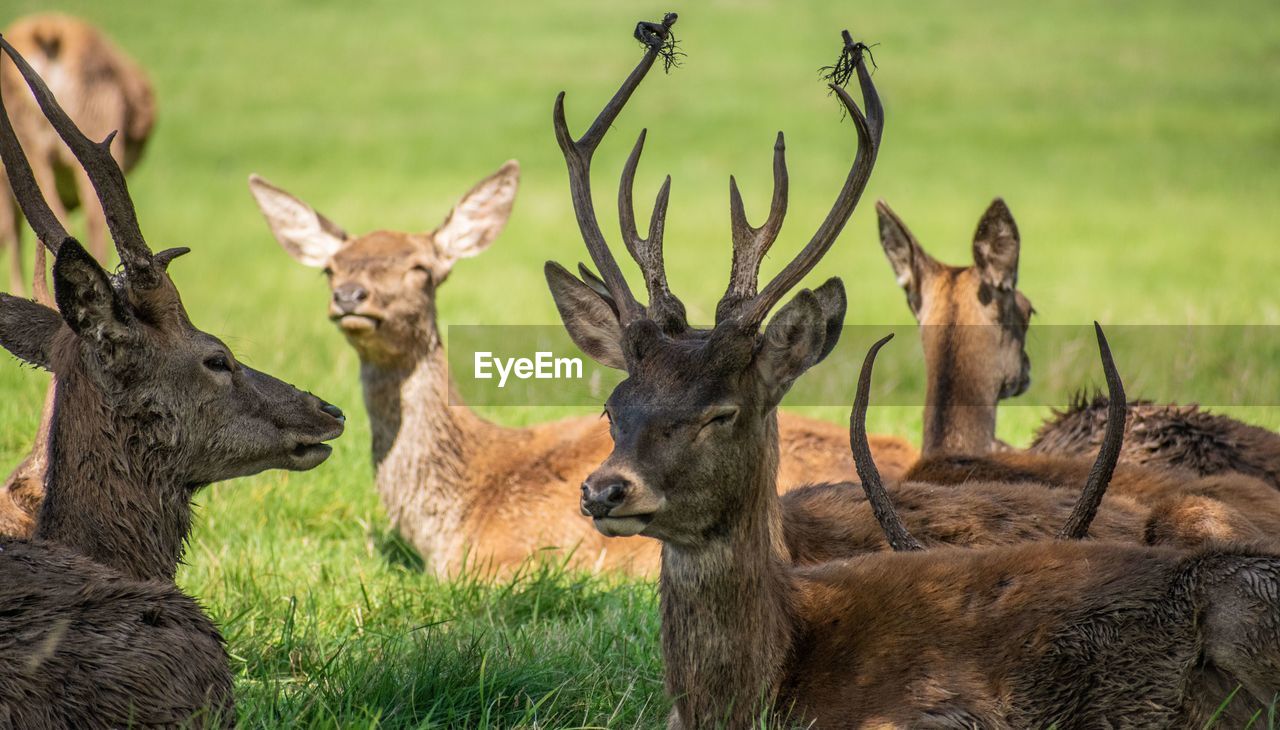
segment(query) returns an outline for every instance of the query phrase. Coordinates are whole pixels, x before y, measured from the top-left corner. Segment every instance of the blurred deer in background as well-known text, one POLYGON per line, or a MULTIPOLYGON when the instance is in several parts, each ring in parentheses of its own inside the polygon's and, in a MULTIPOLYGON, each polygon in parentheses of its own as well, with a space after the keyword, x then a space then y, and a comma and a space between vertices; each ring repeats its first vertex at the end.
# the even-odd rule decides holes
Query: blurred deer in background
MULTIPOLYGON (((584 241, 617 309, 603 310, 581 292, 589 286, 552 261, 545 269, 567 327, 600 340, 588 353, 624 367, 628 375, 607 400, 615 449, 583 485, 582 505, 605 535, 644 535, 662 540, 661 635, 672 728, 751 727, 791 712, 818 726, 1040 727, 1055 724, 1159 726, 1203 724, 1220 709, 1225 723, 1243 723, 1280 692, 1280 558, 1236 548, 1191 553, 1111 544, 1056 541, 981 550, 940 549, 872 555, 797 569, 787 556, 775 480, 778 456, 777 405, 796 379, 830 352, 846 302, 839 279, 796 294, 760 332, 765 316, 824 256, 852 212, 875 164, 884 114, 858 45, 845 33, 845 53, 855 67, 868 114, 838 85, 832 85, 857 128, 859 150, 837 202, 810 242, 765 288, 756 291, 754 266, 735 266, 713 330, 690 329, 661 274, 660 240, 653 236, 631 252, 641 265, 649 295, 648 306, 635 300, 595 221, 586 182, 592 153, 666 44, 674 14, 660 24, 641 24, 636 33, 649 46, 642 60, 580 140, 567 134, 561 93, 555 107, 555 128, 570 169, 571 191, 584 241), (1221 701, 1239 685, 1244 691, 1225 707, 1221 701), (606 313, 617 327, 600 330, 606 313)), ((763 252, 749 240, 735 236, 735 259, 751 264, 763 252)), ((874 463, 862 458, 859 468, 875 486, 874 463)))
MULTIPOLYGON (((118 165, 126 174, 138 163, 155 124, 156 110, 152 86, 143 70, 98 29, 83 20, 63 14, 42 14, 20 18, 4 31, 4 37, 44 77, 72 120, 92 139, 99 140, 116 131, 109 150, 118 165)), ((66 212, 83 205, 90 252, 102 263, 107 263, 107 233, 103 211, 94 194, 90 180, 28 95, 18 93, 24 85, 13 64, 0 58, 0 86, 10 99, 10 118, 30 162, 38 186, 49 193, 49 205, 60 220, 66 220, 66 212)), ((15 294, 23 291, 20 212, 7 188, 0 196, 0 252, 10 246, 10 288, 15 294)))
POLYGON ((320 465, 332 451, 325 442, 342 434, 344 418, 336 407, 237 361, 222 342, 192 325, 166 267, 186 248, 152 252, 143 237, 122 172, 107 145, 85 137, 36 73, 2 37, 0 46, 19 68, 39 106, 93 184, 122 263, 122 272, 112 276, 67 233, 41 192, 0 96, 0 155, 14 194, 41 244, 54 256, 53 277, 57 308, 0 293, 0 344, 23 361, 56 373, 45 489, 32 540, 0 539, 0 648, 0 726, 30 728, 157 726, 229 726, 235 723, 231 672, 218 627, 173 582, 191 526, 193 494, 209 483, 277 468, 303 470, 320 465))
MULTIPOLYGON (((392 522, 439 575, 455 570, 465 557, 483 566, 513 567, 542 547, 576 548, 576 564, 652 573, 657 563, 656 545, 645 540, 605 541, 577 511, 578 490, 583 478, 609 451, 607 422, 596 416, 573 418, 522 428, 508 428, 487 421, 465 406, 449 373, 436 313, 437 292, 459 260, 480 254, 496 239, 511 213, 518 182, 519 166, 511 160, 468 192, 439 227, 427 234, 380 231, 354 237, 300 200, 259 177, 251 177, 249 185, 279 244, 301 264, 325 269, 332 293, 328 314, 360 356, 365 400, 371 421, 373 460, 378 490, 392 522)), ((784 413, 780 418, 784 455, 780 483, 788 486, 853 476, 853 464, 846 447, 847 432, 834 424, 784 413)), ((901 475, 915 460, 916 450, 903 439, 880 437, 872 443, 875 456, 891 475, 901 475)), ((605 307, 610 306, 592 290, 580 292, 605 307)), ((629 195, 621 212, 634 222, 629 195)), ((626 184, 628 192, 635 168, 633 155, 626 184)), ((785 179, 780 193, 785 207, 785 179)))
MULTIPOLYGON (((998 402, 1026 391, 1030 381, 1030 361, 1025 349, 1032 304, 1017 287, 1020 236, 1011 212, 1000 198, 993 201, 982 217, 974 237, 974 264, 963 268, 938 263, 883 200, 877 204, 881 243, 920 327, 928 382, 922 457, 906 474, 905 482, 990 487, 992 482, 1079 488, 1091 468, 1090 459, 1103 443, 1109 398, 1098 398, 1092 418, 1094 434, 1063 453, 1052 453, 1045 447, 1020 452, 998 442, 994 437, 998 402)), ((1167 410, 1149 405, 1132 405, 1127 409, 1124 445, 1120 448, 1121 463, 1111 481, 1110 494, 1134 500, 1155 512, 1147 525, 1149 541, 1196 545, 1202 538, 1215 537, 1221 540, 1280 539, 1280 501, 1273 487, 1247 474, 1215 473, 1203 477, 1184 468, 1154 465, 1160 460, 1133 458, 1135 450, 1127 439, 1143 441, 1152 420, 1163 420, 1167 429, 1175 428, 1167 410)), ((1221 439, 1217 453, 1238 448, 1248 441, 1221 439)), ((1191 466, 1169 458, 1163 463, 1175 467, 1191 466)))

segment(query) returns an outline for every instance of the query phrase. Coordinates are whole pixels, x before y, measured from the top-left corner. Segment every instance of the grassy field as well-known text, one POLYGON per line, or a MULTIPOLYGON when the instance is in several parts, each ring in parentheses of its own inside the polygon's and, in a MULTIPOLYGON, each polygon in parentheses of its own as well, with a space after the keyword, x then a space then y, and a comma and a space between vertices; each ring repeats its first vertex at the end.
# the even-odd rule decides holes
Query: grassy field
MULTIPOLYGON (((658 727, 665 719, 654 590, 647 584, 577 576, 543 564, 502 583, 427 578, 392 536, 373 492, 355 356, 323 317, 327 291, 322 275, 298 266, 276 246, 247 193, 246 176, 256 171, 304 198, 351 231, 431 229, 469 185, 513 156, 523 165, 523 184, 511 224, 489 253, 460 265, 441 296, 441 317, 448 324, 553 324, 556 320, 540 264, 584 259, 549 121, 554 94, 567 89, 570 126, 580 131, 639 56, 631 25, 675 8, 687 63, 669 76, 651 74, 597 157, 597 192, 606 232, 612 232, 614 180, 640 126, 651 130, 636 189, 646 200, 667 171, 675 178, 666 238, 669 276, 696 319, 708 319, 728 271, 727 175, 737 174, 753 221, 767 208, 772 134, 786 130, 792 184, 789 220, 767 271, 780 267, 824 215, 848 165, 854 136, 814 73, 835 58, 840 28, 873 42, 887 118, 883 152, 865 200, 888 199, 935 256, 966 264, 973 227, 991 197, 1005 196, 1023 231, 1021 286, 1037 306, 1039 324, 1280 324, 1280 244, 1280 5, 1266 0, 1216 4, 1171 0, 870 4, 717 0, 688 6, 550 1, 449 3, 226 0, 218 3, 69 0, 60 6, 100 24, 152 72, 161 118, 146 159, 129 181, 151 245, 194 248, 172 271, 196 324, 224 337, 242 359, 343 405, 352 418, 332 459, 313 473, 263 475, 207 489, 180 583, 209 607, 227 635, 237 671, 242 723, 248 727, 658 727)), ((810 280, 841 274, 850 288, 849 324, 904 325, 912 321, 877 243, 873 210, 866 204, 810 280)), ((0 364, 0 463, 15 463, 29 443, 47 379, 8 360, 0 364)), ((872 429, 919 438, 919 407, 874 408, 872 429)), ((1000 436, 1024 444, 1047 406, 1004 408, 1000 436)), ((573 408, 489 408, 489 416, 515 425, 569 415, 573 408)), ((1280 428, 1280 408, 1238 405, 1223 410, 1280 428)), ((0 22, 47 6, 43 1, 7 0, 0 22)), ((816 406, 809 413, 840 421, 848 409, 816 406)), ((1188 374, 1188 382, 1232 376, 1207 370, 1188 374)))

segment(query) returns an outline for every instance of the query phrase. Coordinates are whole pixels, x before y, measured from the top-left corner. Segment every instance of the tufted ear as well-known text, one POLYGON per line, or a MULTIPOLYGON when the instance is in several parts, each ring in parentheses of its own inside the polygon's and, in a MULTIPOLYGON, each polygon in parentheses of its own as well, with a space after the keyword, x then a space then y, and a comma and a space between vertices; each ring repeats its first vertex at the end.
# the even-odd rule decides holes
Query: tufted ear
POLYGON ((1016 288, 1020 245, 1020 236, 1015 222, 1005 202, 999 197, 990 204, 979 223, 973 240, 973 260, 983 281, 996 288, 1008 291, 1016 288))
POLYGON ((757 359, 757 367, 766 386, 771 404, 776 405, 801 375, 828 355, 839 336, 839 327, 843 320, 845 301, 843 286, 839 278, 832 278, 816 291, 802 290, 775 315, 764 331, 763 345, 757 359))
POLYGON ((909 308, 918 319, 923 305, 923 299, 929 279, 944 268, 924 250, 906 226, 884 200, 876 203, 882 247, 898 282, 906 294, 909 308))
POLYGON ((557 263, 548 261, 544 269, 548 284, 563 322, 575 344, 594 360, 606 366, 626 370, 626 364, 622 349, 622 328, 615 312, 609 302, 592 288, 578 279, 557 263))
POLYGON ((0 345, 22 361, 47 370, 51 370, 51 348, 53 338, 62 325, 62 318, 55 310, 33 301, 0 293, 0 345))
POLYGON ((509 160, 496 172, 479 182, 461 199, 438 229, 432 234, 436 245, 450 265, 459 259, 476 256, 487 248, 504 228, 511 214, 519 181, 520 165, 514 160, 509 160))
POLYGON ((270 183, 256 174, 249 176, 249 187, 274 236, 285 251, 302 264, 311 267, 323 267, 349 237, 343 229, 294 196, 270 183))
POLYGON ((126 350, 131 340, 133 318, 127 306, 112 286, 106 272, 88 252, 74 239, 68 238, 61 245, 53 267, 55 299, 63 320, 80 338, 98 351, 107 362, 126 350))

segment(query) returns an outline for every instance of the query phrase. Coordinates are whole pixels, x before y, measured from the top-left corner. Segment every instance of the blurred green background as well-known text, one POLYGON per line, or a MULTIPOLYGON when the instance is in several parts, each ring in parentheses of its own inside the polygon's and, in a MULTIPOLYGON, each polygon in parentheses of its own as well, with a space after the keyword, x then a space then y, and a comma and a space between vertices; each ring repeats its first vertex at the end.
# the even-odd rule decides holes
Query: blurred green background
MULTIPOLYGON (((886 198, 936 257, 967 264, 973 227, 992 197, 1006 198, 1023 232, 1020 286, 1035 303, 1039 324, 1280 324, 1280 245, 1280 5, 1271 0, 1106 2, 1095 0, 882 3, 725 1, 680 5, 586 2, 304 2, 225 0, 215 3, 82 0, 56 5, 97 23, 148 70, 158 91, 159 123, 145 158, 129 180, 144 230, 154 247, 189 245, 195 251, 171 270, 195 322, 225 339, 242 359, 346 407, 351 425, 330 462, 310 474, 273 473, 208 489, 181 582, 213 610, 231 641, 247 725, 660 726, 663 715, 652 593, 646 586, 542 572, 502 586, 436 583, 399 558, 372 490, 356 357, 326 320, 324 276, 294 263, 276 246, 247 192, 246 176, 258 171, 356 233, 374 229, 427 230, 439 223, 457 197, 509 157, 523 165, 522 185, 512 222, 490 251, 458 266, 439 303, 444 324, 552 324, 557 321, 540 269, 546 258, 569 263, 586 258, 569 206, 564 165, 549 126, 553 95, 564 88, 571 128, 580 133, 641 54, 630 33, 634 22, 677 9, 685 64, 670 74, 651 73, 597 154, 595 186, 604 229, 617 240, 613 200, 622 161, 642 125, 650 128, 636 196, 646 203, 668 171, 675 178, 666 237, 669 278, 696 320, 708 321, 729 271, 727 176, 737 174, 752 221, 767 212, 772 135, 786 131, 791 175, 791 212, 765 273, 772 274, 803 244, 826 212, 851 160, 855 136, 815 73, 836 58, 842 27, 875 46, 876 81, 888 110, 884 146, 864 204, 810 281, 840 274, 850 290, 849 324, 909 325, 911 317, 878 245, 872 199, 886 198)), ((0 464, 17 463, 34 429, 46 378, 7 359, 0 363, 0 464)), ((919 437, 919 408, 874 408, 872 430, 919 437)), ((1003 408, 1000 436, 1022 445, 1048 408, 1003 408)), ((587 409, 502 407, 486 413, 511 424, 543 420, 587 409)), ((1226 410, 1263 425, 1280 426, 1279 409, 1237 407, 1226 410)), ((5 0, 0 25, 51 3, 5 0)), ((842 422, 845 407, 806 410, 842 422)))

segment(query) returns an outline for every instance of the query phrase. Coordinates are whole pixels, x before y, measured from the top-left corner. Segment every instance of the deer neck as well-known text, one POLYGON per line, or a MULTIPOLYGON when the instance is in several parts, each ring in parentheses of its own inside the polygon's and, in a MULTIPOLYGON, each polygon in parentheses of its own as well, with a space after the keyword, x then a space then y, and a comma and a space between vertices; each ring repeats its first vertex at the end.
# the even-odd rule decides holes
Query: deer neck
POLYGON ((778 454, 776 416, 770 416, 771 442, 761 463, 743 478, 751 496, 724 532, 696 550, 664 542, 660 583, 662 624, 661 637, 666 670, 666 686, 684 728, 748 727, 764 703, 769 704, 776 698, 791 649, 794 622, 787 554, 781 535, 780 508, 775 489, 778 454))
POLYGON ((154 579, 172 582, 190 529, 192 514, 190 499, 197 485, 181 484, 170 466, 176 456, 165 443, 163 427, 151 422, 144 427, 109 404, 101 391, 82 374, 71 373, 56 379, 53 413, 49 431, 49 460, 45 480, 45 495, 36 524, 34 538, 61 543, 92 559, 140 580, 154 579))
POLYGON ((456 558, 462 546, 456 544, 476 496, 469 494, 468 464, 474 451, 491 441, 497 427, 480 418, 464 404, 448 372, 448 363, 437 333, 418 354, 393 363, 377 363, 362 359, 361 374, 365 401, 370 420, 375 481, 393 525, 419 549, 433 554, 422 556, 435 565, 456 558))
POLYGON ((958 350, 964 345, 959 340, 963 335, 958 326, 951 326, 939 333, 942 341, 926 350, 927 381, 922 452, 925 456, 941 453, 966 454, 983 454, 990 451, 995 440, 997 393, 982 374, 965 367, 964 363, 983 364, 985 359, 965 356, 958 350))

